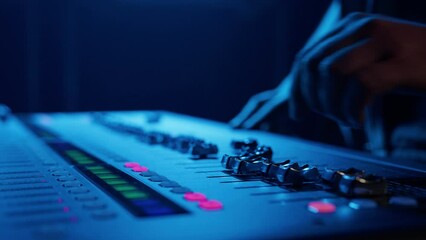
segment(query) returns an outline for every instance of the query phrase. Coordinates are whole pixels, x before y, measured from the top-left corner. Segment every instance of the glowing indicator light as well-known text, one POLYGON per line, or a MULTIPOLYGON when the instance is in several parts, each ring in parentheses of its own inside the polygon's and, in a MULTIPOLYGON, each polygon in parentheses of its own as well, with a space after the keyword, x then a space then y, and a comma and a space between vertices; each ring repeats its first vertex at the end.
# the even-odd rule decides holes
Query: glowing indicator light
POLYGON ((106 169, 102 166, 89 166, 85 167, 85 168, 91 171, 96 170, 104 170, 106 169))
POLYGON ((101 174, 96 176, 100 177, 98 178, 105 179, 115 179, 120 178, 116 175, 112 174, 101 174))
POLYGON ((128 191, 137 190, 137 188, 133 186, 129 185, 116 185, 118 186, 114 186, 113 188, 118 191, 128 191))
POLYGON ((70 208, 68 207, 63 207, 63 211, 65 212, 69 212, 70 210, 70 208))
POLYGON ((326 202, 320 201, 309 202, 308 207, 309 211, 313 212, 314 213, 333 213, 336 211, 336 207, 334 204, 326 202))
POLYGON ((219 201, 215 200, 206 200, 208 201, 203 201, 199 202, 199 207, 204 210, 221 210, 223 208, 223 204, 219 201))
POLYGON ((127 168, 131 168, 135 167, 140 166, 139 163, 135 162, 127 162, 123 165, 127 168))
POLYGON ((110 174, 111 172, 111 171, 104 169, 100 169, 98 170, 90 170, 91 172, 97 175, 100 174, 110 174))
POLYGON ((127 182, 123 180, 119 179, 106 179, 105 182, 110 185, 117 185, 126 184, 127 182))
POLYGON ((145 192, 137 191, 130 191, 126 192, 122 192, 122 195, 127 198, 130 199, 140 199, 147 198, 148 196, 145 192))
POLYGON ((185 193, 184 198, 189 201, 203 201, 207 200, 207 198, 204 194, 196 192, 192 193, 192 192, 188 193, 185 193))
POLYGON ((96 163, 94 161, 90 160, 80 160, 75 162, 78 162, 76 163, 83 165, 87 164, 91 164, 96 163))

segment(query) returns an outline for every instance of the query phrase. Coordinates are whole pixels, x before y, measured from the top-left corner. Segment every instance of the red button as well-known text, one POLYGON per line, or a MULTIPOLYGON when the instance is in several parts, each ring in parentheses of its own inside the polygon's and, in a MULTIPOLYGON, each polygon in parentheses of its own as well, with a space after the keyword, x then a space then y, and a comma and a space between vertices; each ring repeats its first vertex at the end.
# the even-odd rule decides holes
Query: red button
POLYGON ((185 193, 184 198, 189 201, 203 201, 207 200, 206 196, 204 194, 196 192, 191 192, 189 193, 185 193))
POLYGON ((223 204, 219 201, 215 200, 207 200, 209 201, 205 201, 199 202, 199 207, 205 210, 221 210, 223 208, 223 204))
POLYGON ((148 170, 148 168, 144 166, 135 166, 137 167, 133 167, 132 170, 132 171, 137 172, 147 172, 148 170))
POLYGON ((139 163, 135 162, 127 162, 123 165, 127 168, 131 168, 139 166, 139 163))
POLYGON ((318 213, 332 213, 336 211, 336 207, 334 204, 326 202, 318 201, 314 201, 316 202, 311 202, 308 204, 308 208, 311 212, 318 213))

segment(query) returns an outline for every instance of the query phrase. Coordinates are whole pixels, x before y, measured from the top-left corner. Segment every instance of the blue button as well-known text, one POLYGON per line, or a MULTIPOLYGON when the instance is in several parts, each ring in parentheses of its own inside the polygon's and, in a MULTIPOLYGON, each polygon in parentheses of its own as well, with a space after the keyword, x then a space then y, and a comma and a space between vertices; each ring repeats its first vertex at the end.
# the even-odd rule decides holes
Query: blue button
POLYGON ((376 208, 378 206, 377 202, 373 201, 374 200, 364 199, 354 199, 349 203, 349 207, 359 210, 359 209, 363 209, 376 208))

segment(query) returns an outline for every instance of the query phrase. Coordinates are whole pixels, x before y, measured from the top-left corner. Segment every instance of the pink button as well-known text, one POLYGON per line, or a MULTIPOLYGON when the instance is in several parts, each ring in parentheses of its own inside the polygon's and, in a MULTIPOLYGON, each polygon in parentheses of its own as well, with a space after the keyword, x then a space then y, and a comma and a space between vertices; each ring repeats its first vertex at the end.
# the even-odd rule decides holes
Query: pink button
POLYGON ((204 194, 196 192, 189 192, 184 194, 184 198, 189 201, 203 201, 207 200, 207 198, 204 194))
POLYGON ((336 207, 334 204, 326 202, 320 201, 313 201, 315 202, 311 202, 308 204, 308 208, 311 212, 318 213, 332 213, 336 211, 336 207))
POLYGON ((139 166, 139 163, 135 162, 127 162, 123 165, 127 168, 131 168, 139 166))
POLYGON ((205 210, 221 210, 223 208, 223 204, 219 201, 215 200, 207 200, 209 201, 205 201, 199 202, 199 207, 205 210))
POLYGON ((132 171, 137 172, 147 172, 148 170, 148 168, 144 166, 136 166, 132 168, 132 171))

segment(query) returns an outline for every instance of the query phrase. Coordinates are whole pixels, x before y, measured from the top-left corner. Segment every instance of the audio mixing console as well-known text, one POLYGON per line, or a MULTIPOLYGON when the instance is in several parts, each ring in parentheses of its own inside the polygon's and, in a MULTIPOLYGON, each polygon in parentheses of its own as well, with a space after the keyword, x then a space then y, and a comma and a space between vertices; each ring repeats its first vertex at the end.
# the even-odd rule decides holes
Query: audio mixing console
POLYGON ((171 113, 158 111, 32 114, 14 116, 3 110, 0 123, 0 239, 236 239, 310 239, 407 238, 426 239, 426 170, 400 165, 360 153, 330 146, 258 131, 235 130, 222 123, 171 113))

